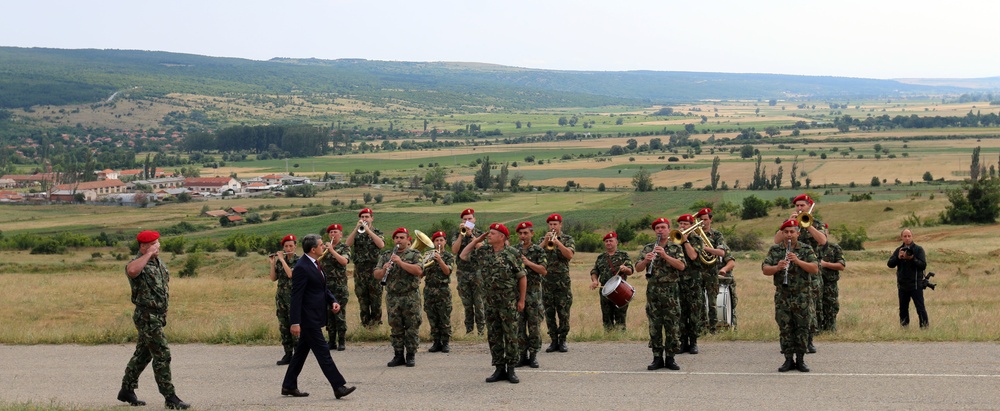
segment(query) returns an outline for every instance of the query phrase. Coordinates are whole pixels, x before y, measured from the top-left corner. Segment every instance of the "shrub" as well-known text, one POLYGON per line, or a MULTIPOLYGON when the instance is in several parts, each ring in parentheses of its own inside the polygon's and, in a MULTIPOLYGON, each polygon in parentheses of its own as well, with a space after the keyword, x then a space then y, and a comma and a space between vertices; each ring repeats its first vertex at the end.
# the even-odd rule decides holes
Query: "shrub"
POLYGON ((636 235, 635 231, 632 226, 632 223, 627 220, 617 223, 615 231, 618 235, 619 243, 627 243, 635 239, 636 235))
POLYGON ((839 244, 843 250, 864 250, 863 243, 869 239, 864 226, 859 226, 856 231, 851 231, 845 224, 841 224, 837 229, 833 230, 839 238, 839 244))
POLYGON ((30 254, 62 254, 66 252, 66 247, 62 245, 54 239, 48 238, 39 241, 35 246, 31 248, 30 254))
POLYGON ((779 197, 773 200, 774 205, 782 208, 783 209, 788 209, 791 207, 791 203, 789 199, 785 197, 779 197))
POLYGON ((170 252, 176 254, 184 254, 185 250, 186 243, 186 239, 182 236, 175 236, 177 237, 166 238, 161 241, 161 247, 163 251, 170 252))
POLYGON ((603 235, 596 234, 592 232, 586 232, 578 235, 574 235, 575 249, 579 252, 600 252, 604 250, 603 241, 602 239, 603 235))
POLYGON ((201 263, 202 258, 202 254, 198 253, 192 253, 187 258, 182 269, 179 273, 179 277, 195 277, 197 274, 197 270, 201 263))
POLYGON ((759 233, 753 231, 737 232, 736 225, 729 227, 718 226, 714 227, 721 232, 726 240, 726 245, 733 251, 758 251, 764 245, 759 233))
POLYGON ((745 220, 768 216, 768 209, 772 206, 770 202, 761 199, 754 195, 752 195, 744 198, 742 207, 741 218, 745 220))

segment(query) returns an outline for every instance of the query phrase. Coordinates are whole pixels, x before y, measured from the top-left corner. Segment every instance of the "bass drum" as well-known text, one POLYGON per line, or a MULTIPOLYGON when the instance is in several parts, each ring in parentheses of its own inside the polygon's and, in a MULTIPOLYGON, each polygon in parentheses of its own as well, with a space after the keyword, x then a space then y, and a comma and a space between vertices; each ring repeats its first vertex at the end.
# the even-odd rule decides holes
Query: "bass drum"
POLYGON ((720 287, 715 306, 718 321, 720 326, 731 327, 733 320, 733 310, 731 294, 729 284, 720 284, 720 287))

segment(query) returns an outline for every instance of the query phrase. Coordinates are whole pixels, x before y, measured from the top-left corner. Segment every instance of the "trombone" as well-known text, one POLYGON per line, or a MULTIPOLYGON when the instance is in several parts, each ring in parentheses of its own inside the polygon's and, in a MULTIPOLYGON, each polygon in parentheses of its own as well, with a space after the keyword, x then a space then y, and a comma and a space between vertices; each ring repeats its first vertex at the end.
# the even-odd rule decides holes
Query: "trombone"
POLYGON ((815 203, 813 203, 810 207, 808 211, 804 213, 798 214, 796 218, 801 229, 807 229, 812 226, 814 219, 812 213, 815 203))
POLYGON ((699 252, 699 260, 706 265, 714 265, 717 261, 717 257, 709 252, 704 250, 704 247, 714 248, 709 237, 706 234, 702 228, 703 219, 698 221, 698 222, 683 231, 675 229, 669 233, 669 237, 674 244, 681 245, 684 241, 684 237, 694 231, 701 239, 703 243, 703 248, 699 252))

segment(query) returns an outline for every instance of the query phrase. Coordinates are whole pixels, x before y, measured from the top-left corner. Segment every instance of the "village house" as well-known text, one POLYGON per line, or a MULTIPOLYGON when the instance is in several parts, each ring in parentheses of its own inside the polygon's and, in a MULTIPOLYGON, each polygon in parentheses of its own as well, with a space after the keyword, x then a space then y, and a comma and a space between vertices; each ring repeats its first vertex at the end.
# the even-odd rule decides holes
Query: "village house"
POLYGON ((145 186, 152 190, 167 189, 182 187, 186 179, 182 177, 166 177, 162 178, 157 178, 145 180, 136 180, 128 183, 129 190, 134 190, 137 185, 145 186))
POLYGON ((101 181, 83 182, 77 183, 56 185, 50 199, 52 201, 72 202, 76 200, 76 194, 82 194, 84 201, 95 201, 110 194, 117 194, 126 192, 126 185, 118 180, 103 180, 101 181))
POLYGON ((184 186, 194 193, 199 193, 203 195, 212 195, 221 194, 227 190, 231 190, 235 193, 241 192, 242 188, 239 182, 235 179, 231 177, 209 177, 203 178, 201 177, 193 178, 184 179, 184 186))

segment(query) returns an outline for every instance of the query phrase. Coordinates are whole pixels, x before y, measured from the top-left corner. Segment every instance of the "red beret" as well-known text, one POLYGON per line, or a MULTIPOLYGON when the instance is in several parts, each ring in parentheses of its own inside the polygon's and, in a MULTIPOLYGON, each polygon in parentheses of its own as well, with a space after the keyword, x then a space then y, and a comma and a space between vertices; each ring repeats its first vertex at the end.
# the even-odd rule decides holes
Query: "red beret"
POLYGON ((281 241, 282 246, 285 242, 291 241, 295 243, 296 239, 295 235, 291 234, 284 236, 281 241))
POLYGON ((549 216, 548 217, 546 221, 548 222, 557 221, 563 221, 561 215, 557 214, 554 213, 549 216))
POLYGON ((516 231, 519 231, 523 229, 532 229, 534 224, 529 221, 525 221, 520 223, 516 226, 516 231))
POLYGON ((360 211, 359 212, 358 216, 361 217, 361 215, 367 213, 371 215, 373 215, 373 211, 369 208, 365 208, 360 211))
POLYGON ((703 215, 707 215, 712 213, 712 210, 709 208, 702 208, 702 209, 698 211, 694 216, 699 218, 703 215))
POLYGON ((783 230, 784 228, 791 227, 798 227, 799 225, 797 220, 793 219, 791 219, 784 221, 781 225, 780 230, 783 230))
POLYGON ((466 208, 468 209, 463 210, 460 215, 460 218, 464 217, 466 215, 474 215, 474 210, 470 208, 466 208))
POLYGON ((678 217, 677 221, 680 222, 685 222, 694 223, 694 218, 695 217, 690 214, 685 214, 678 217))
POLYGON ((396 237, 394 236, 399 233, 409 234, 408 230, 404 227, 399 227, 392 233, 392 237, 396 237))
POLYGON ((612 238, 618 239, 618 236, 616 232, 608 232, 603 238, 603 240, 606 240, 612 238))
POLYGON ((802 194, 792 199, 792 204, 794 204, 798 202, 799 201, 805 201, 810 205, 814 204, 814 202, 810 197, 810 196, 806 194, 802 194))
POLYGON ((160 237, 159 233, 155 231, 146 230, 137 234, 136 238, 139 243, 151 243, 155 241, 160 237))
POLYGON ((828 229, 829 227, 827 223, 824 223, 824 229, 828 229))
POLYGON ((447 239, 446 233, 442 231, 438 231, 434 233, 431 238, 432 241, 437 238, 440 237, 446 238, 447 239))
POLYGON ((670 220, 669 220, 665 218, 661 217, 654 220, 651 224, 651 228, 655 230, 656 226, 660 224, 667 224, 668 228, 670 227, 670 220))
POLYGON ((328 232, 332 230, 338 230, 343 231, 342 225, 334 223, 327 227, 326 232, 328 232))
POLYGON ((509 232, 508 228, 504 225, 499 223, 492 223, 489 228, 493 230, 496 230, 500 232, 509 238, 509 232))

